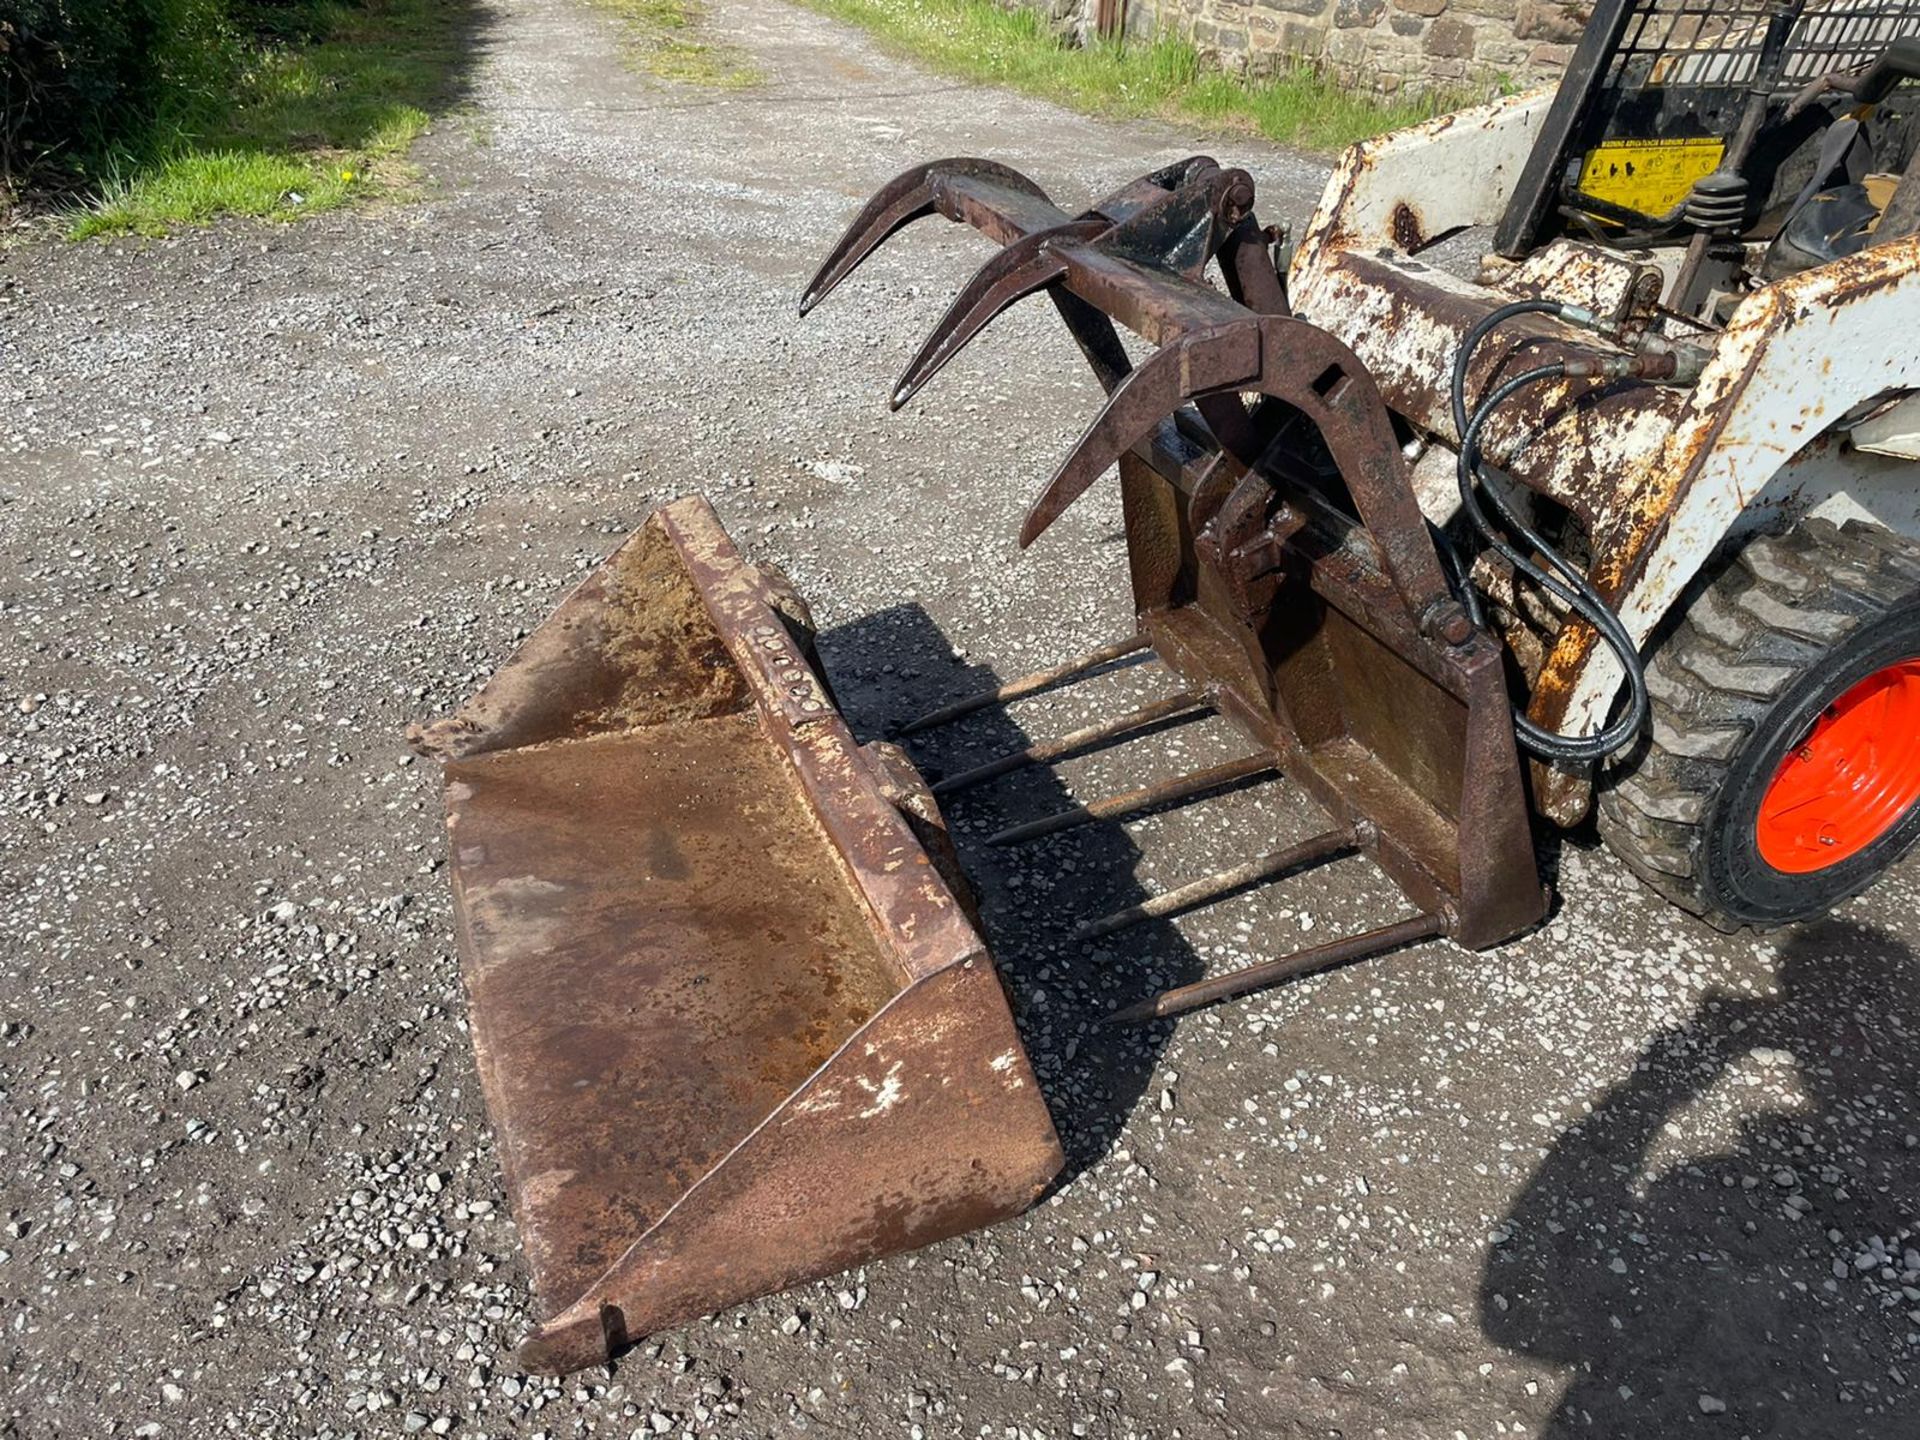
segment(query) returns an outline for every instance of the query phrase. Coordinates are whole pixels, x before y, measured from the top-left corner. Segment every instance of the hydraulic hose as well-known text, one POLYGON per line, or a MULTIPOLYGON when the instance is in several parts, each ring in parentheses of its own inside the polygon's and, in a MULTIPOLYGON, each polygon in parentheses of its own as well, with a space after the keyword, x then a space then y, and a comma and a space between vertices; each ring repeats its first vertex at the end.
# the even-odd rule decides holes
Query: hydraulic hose
MULTIPOLYGON (((1466 394, 1468 368, 1476 348, 1496 327, 1522 314, 1547 314, 1579 323, 1592 323, 1587 311, 1546 300, 1525 300, 1503 305, 1478 322, 1463 339, 1453 367, 1451 390, 1453 416, 1460 438, 1457 472, 1462 509, 1471 525, 1495 552, 1592 626, 1621 662, 1629 689, 1628 705, 1613 722, 1591 736, 1569 736, 1538 726, 1518 706, 1513 713, 1517 736, 1526 748, 1545 759, 1584 762, 1605 758, 1633 742, 1647 721, 1651 708, 1639 649, 1615 612, 1583 573, 1525 523, 1481 475, 1480 436, 1493 413, 1517 392, 1534 383, 1568 375, 1565 361, 1537 366, 1503 380, 1468 413, 1466 394), (1518 537, 1547 563, 1544 569, 1509 541, 1481 504, 1482 495, 1508 533, 1518 537)), ((1458 555, 1442 556, 1456 574, 1463 573, 1458 555)), ((1479 605, 1468 606, 1478 619, 1479 605)))

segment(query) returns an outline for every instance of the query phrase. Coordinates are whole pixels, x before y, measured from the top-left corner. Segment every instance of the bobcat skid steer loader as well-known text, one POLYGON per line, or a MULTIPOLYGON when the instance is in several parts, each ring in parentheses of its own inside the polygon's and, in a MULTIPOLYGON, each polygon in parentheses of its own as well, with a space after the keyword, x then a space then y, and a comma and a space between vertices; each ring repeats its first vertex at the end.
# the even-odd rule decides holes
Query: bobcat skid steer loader
MULTIPOLYGON (((940 160, 902 174, 867 203, 803 295, 810 310, 902 225, 938 212, 1001 245, 954 301, 892 393, 903 405, 1005 306, 1045 290, 1108 397, 1026 517, 1023 546, 1117 466, 1137 628, 1079 661, 941 707, 906 729, 916 733, 1147 651, 1170 681, 1166 698, 940 782, 943 796, 1206 709, 1244 735, 1246 756, 1002 833, 1002 843, 1205 794, 1268 771, 1283 775, 1326 816, 1318 837, 1286 848, 1249 833, 1242 863, 1085 925, 1100 935, 1345 855, 1366 855, 1405 898, 1377 927, 1170 991, 1111 1018, 1146 1021, 1429 938, 1481 950, 1526 932, 1547 910, 1533 827, 1578 824, 1594 804, 1605 840, 1661 893, 1718 925, 1776 925, 1817 913, 1864 889, 1920 836, 1920 180, 1906 80, 1920 72, 1920 3, 1601 0, 1562 86, 1459 113, 1352 149, 1292 253, 1256 217, 1253 177, 1200 156, 1156 171, 1077 211, 991 159, 940 160), (1115 322, 1153 347, 1135 363, 1115 322)), ((1059 1146, 930 794, 901 750, 851 735, 814 656, 805 608, 776 574, 744 561, 699 499, 661 509, 550 617, 468 705, 413 735, 445 768, 453 884, 478 1062, 543 1320, 520 1352, 528 1368, 564 1372, 717 1308, 1010 1216, 1040 1197, 1062 1164, 1059 1146)))

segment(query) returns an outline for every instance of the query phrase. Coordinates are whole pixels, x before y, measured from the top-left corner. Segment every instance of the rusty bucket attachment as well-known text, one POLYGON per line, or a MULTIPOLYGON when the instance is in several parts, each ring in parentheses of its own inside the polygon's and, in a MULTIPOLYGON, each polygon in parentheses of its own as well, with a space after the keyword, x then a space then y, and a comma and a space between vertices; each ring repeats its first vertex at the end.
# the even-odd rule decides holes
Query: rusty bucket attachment
POLYGON ((1004 308, 1039 290, 1048 293, 1107 394, 1105 406, 1029 510, 1018 539, 1029 546, 1110 469, 1118 467, 1138 631, 1077 661, 941 707, 902 729, 911 734, 1081 675, 1143 648, 1169 670, 1180 691, 1165 701, 954 775, 938 787, 947 795, 1139 728, 1172 709, 1213 709, 1245 734, 1251 753, 1230 765, 1170 779, 995 836, 1006 844, 1276 770, 1327 813, 1322 835, 1292 847, 1249 835, 1246 861, 1079 928, 1088 940, 1344 854, 1364 853, 1400 888, 1412 916, 1165 994, 1116 1014, 1115 1020, 1159 1018, 1305 973, 1442 935, 1472 949, 1498 944, 1536 923, 1544 909, 1499 642, 1473 619, 1447 545, 1431 531, 1416 502, 1394 420, 1365 365, 1335 336, 1291 314, 1268 232, 1255 219, 1252 178, 1201 155, 1147 174, 1076 214, 1057 208, 1034 182, 992 161, 964 158, 919 165, 883 187, 851 225, 803 294, 803 314, 827 296, 882 242, 909 222, 932 213, 972 225, 1003 246, 965 286, 892 388, 890 404, 909 400, 1004 308), (1158 347, 1135 367, 1117 338, 1116 321, 1158 347))
POLYGON ((704 500, 664 507, 576 589, 468 704, 411 736, 421 752, 443 761, 456 914, 478 1064, 542 1321, 518 1352, 528 1370, 561 1373, 596 1363, 643 1335, 818 1276, 986 1225, 1030 1206, 1062 1167, 1061 1151, 991 961, 973 924, 935 804, 899 751, 856 743, 812 664, 806 615, 782 582, 742 560, 704 500))

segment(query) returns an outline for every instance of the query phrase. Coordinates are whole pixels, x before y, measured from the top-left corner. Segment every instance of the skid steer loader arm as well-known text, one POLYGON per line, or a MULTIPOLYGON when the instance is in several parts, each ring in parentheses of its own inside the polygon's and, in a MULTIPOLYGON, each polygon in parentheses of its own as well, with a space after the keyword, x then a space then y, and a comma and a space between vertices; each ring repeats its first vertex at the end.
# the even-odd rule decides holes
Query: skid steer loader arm
POLYGON ((411 738, 443 764, 459 941, 479 1071, 542 1319, 518 1353, 527 1369, 560 1373, 603 1361, 626 1342, 758 1295, 988 1224, 1030 1206, 1062 1166, 1060 1149, 991 961, 969 917, 932 800, 897 750, 857 745, 805 653, 810 640, 784 587, 741 558, 702 499, 662 508, 574 592, 470 702, 411 738))

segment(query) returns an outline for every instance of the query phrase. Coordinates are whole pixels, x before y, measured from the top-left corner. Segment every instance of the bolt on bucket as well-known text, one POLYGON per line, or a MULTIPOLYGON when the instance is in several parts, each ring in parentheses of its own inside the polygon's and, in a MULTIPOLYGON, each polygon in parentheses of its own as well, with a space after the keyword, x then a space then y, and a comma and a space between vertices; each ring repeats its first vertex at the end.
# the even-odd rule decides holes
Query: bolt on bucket
POLYGON ((703 499, 663 507, 577 588, 466 706, 410 734, 421 753, 443 761, 455 906, 477 1061, 542 1322, 518 1351, 527 1369, 558 1374, 594 1364, 648 1333, 875 1258, 981 1227, 1029 1207, 1060 1169, 1063 1156, 929 794, 899 751, 856 743, 812 664, 805 611, 782 582, 744 561, 703 499))

